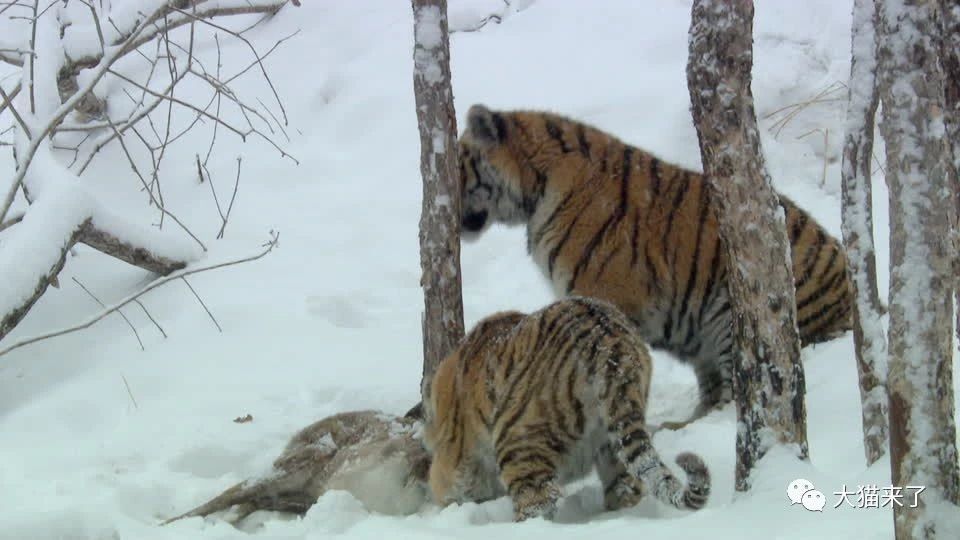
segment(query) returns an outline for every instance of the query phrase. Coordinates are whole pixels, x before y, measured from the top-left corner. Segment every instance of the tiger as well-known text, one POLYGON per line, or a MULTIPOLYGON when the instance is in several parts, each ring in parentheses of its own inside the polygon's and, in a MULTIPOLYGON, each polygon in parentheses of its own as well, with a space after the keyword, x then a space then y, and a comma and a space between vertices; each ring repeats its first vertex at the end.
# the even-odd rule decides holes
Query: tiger
POLYGON ((599 299, 574 296, 558 300, 532 313, 501 311, 481 319, 422 383, 424 421, 422 443, 432 459, 427 478, 432 500, 443 507, 454 502, 481 502, 508 494, 512 502, 515 522, 537 517, 554 519, 562 484, 585 477, 595 466, 604 488, 604 508, 611 511, 637 505, 647 489, 660 501, 681 509, 699 510, 707 503, 711 486, 710 471, 698 455, 688 452, 677 455, 676 462, 687 475, 687 485, 682 484, 659 458, 644 420, 653 362, 635 324, 613 304, 599 299))
MULTIPOLYGON (((727 286, 728 264, 719 238, 716 206, 709 197, 706 176, 665 161, 588 124, 550 112, 526 111, 495 111, 479 103, 469 109, 465 128, 458 141, 462 240, 473 242, 494 222, 510 225, 526 225, 528 251, 558 296, 577 295, 596 297, 613 302, 640 326, 642 336, 653 349, 666 350, 694 369, 700 397, 693 413, 686 421, 662 423, 661 427, 679 429, 733 400, 732 367, 734 351, 731 304, 727 286)), ((796 294, 797 322, 802 346, 830 340, 852 328, 853 290, 843 245, 789 198, 779 195, 788 229, 796 294)))

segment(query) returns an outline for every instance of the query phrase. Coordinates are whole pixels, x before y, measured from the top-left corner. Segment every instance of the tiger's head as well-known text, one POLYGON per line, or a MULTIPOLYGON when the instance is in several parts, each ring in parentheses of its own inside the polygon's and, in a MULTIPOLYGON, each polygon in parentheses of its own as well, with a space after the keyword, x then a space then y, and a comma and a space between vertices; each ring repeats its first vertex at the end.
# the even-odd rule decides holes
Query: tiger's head
POLYGON ((493 111, 482 105, 474 105, 468 111, 466 128, 459 140, 459 151, 461 191, 462 196, 461 227, 463 238, 469 241, 476 239, 493 221, 511 225, 525 223, 532 213, 535 202, 526 188, 527 176, 532 174, 518 150, 516 136, 506 114, 493 111))

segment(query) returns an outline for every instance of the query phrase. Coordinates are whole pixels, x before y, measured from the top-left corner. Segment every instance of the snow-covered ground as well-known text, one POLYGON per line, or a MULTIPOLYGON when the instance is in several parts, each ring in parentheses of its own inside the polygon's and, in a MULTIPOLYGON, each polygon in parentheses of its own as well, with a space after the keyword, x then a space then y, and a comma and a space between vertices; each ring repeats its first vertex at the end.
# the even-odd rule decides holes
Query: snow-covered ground
MULTIPOLYGON (((125 322, 114 315, 85 331, 27 346, 0 358, 0 539, 318 538, 338 535, 349 538, 580 538, 592 534, 611 538, 891 538, 890 509, 835 507, 842 486, 890 485, 888 461, 864 467, 856 372, 850 335, 804 351, 811 460, 807 465, 776 453, 763 462, 749 495, 733 493, 734 410, 730 406, 679 432, 658 432, 654 443, 668 462, 683 449, 701 453, 713 472, 713 495, 706 510, 686 514, 650 501, 619 513, 601 513, 599 486, 590 482, 568 491, 556 524, 538 520, 513 525, 508 500, 439 509, 430 505, 408 517, 374 515, 346 493, 328 493, 301 519, 259 515, 242 532, 218 520, 188 519, 160 528, 158 521, 189 509, 243 478, 263 473, 295 430, 337 411, 374 408, 401 414, 418 399, 421 343, 417 224, 420 210, 419 142, 412 90, 412 13, 408 2, 377 0, 326 2, 306 0, 248 34, 262 48, 299 29, 266 63, 291 118, 289 150, 299 166, 257 139, 244 144, 224 132, 211 168, 222 196, 231 189, 238 155, 244 156, 240 188, 224 240, 214 240, 220 224, 208 184, 197 183, 194 156, 210 135, 198 132, 174 145, 164 167, 166 203, 210 245, 210 261, 256 252, 272 228, 280 232, 280 248, 257 262, 194 276, 191 281, 224 330, 220 333, 185 284, 175 282, 148 294, 143 301, 168 336, 166 340, 136 305, 124 310, 143 338, 143 352, 125 322), (828 497, 822 513, 790 505, 784 489, 796 477, 809 480, 828 497), (231 421, 251 413, 249 424, 231 421)), ((546 108, 587 120, 669 160, 700 168, 685 79, 690 0, 515 1, 509 8, 500 0, 450 0, 453 84, 459 120, 473 102, 501 108, 546 108), (503 18, 468 33, 492 12, 503 18)), ((765 0, 756 6, 754 90, 768 164, 777 186, 839 236, 839 161, 845 90, 838 89, 800 112, 775 136, 787 110, 848 79, 850 2, 834 0, 765 0)), ((525 251, 523 230, 496 228, 462 251, 466 324, 500 308, 537 309, 552 297, 525 251)), ((75 323, 99 308, 70 278, 75 277, 108 304, 149 281, 150 275, 80 246, 60 277, 61 289, 50 289, 9 340, 75 323)), ((682 418, 691 410, 696 389, 690 371, 657 353, 650 421, 682 418)), ((99 156, 83 178, 116 207, 143 207, 145 199, 118 146, 99 156)), ((880 291, 887 286, 887 195, 879 171, 874 184, 880 291)), ((235 43, 224 47, 225 69, 243 65, 246 48, 235 43)), ((251 75, 236 83, 240 89, 269 99, 269 91, 251 75)), ((216 54, 212 37, 204 35, 197 44, 207 59, 216 54)), ((12 171, 9 152, 2 153, 0 171, 12 171)))

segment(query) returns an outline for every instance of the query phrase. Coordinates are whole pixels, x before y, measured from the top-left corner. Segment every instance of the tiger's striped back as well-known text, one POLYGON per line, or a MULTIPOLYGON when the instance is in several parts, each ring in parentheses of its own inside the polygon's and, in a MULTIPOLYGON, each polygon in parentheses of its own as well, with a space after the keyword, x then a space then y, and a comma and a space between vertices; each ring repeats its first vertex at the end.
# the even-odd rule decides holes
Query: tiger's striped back
POLYGON ((613 510, 637 504, 646 489, 661 501, 679 508, 698 509, 705 505, 710 489, 710 473, 698 456, 683 452, 676 461, 687 474, 687 486, 679 481, 658 456, 644 422, 652 366, 649 354, 633 323, 611 304, 595 299, 572 297, 554 303, 530 315, 514 312, 497 313, 476 324, 453 353, 443 360, 424 388, 424 442, 432 457, 429 481, 435 502, 481 501, 508 493, 514 504, 515 520, 552 515, 563 483, 585 476, 595 466, 604 485, 606 507, 613 510))
MULTIPOLYGON (((732 355, 731 312, 727 289, 727 262, 721 247, 715 205, 711 203, 705 178, 700 174, 665 162, 598 129, 555 114, 525 111, 498 112, 474 105, 468 114, 467 128, 459 140, 463 187, 462 226, 465 238, 475 237, 493 222, 527 225, 528 250, 559 296, 580 295, 601 298, 615 303, 640 325, 643 336, 652 346, 667 349, 692 364, 697 374, 701 397, 696 417, 732 398, 732 355)), ((795 279, 799 330, 802 346, 831 339, 851 328, 853 294, 842 244, 788 198, 779 197, 785 213, 795 279)))

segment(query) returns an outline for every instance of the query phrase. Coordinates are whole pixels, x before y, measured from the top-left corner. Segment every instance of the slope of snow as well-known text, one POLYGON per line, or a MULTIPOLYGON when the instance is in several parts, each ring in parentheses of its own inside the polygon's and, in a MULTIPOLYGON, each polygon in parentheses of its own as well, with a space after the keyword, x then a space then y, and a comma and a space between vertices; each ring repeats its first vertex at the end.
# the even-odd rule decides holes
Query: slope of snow
MULTIPOLYGON (((654 442, 667 462, 684 449, 702 454, 713 473, 713 495, 705 511, 684 514, 650 501, 619 513, 601 513, 600 488, 589 481, 568 490, 556 524, 537 520, 515 526, 507 499, 442 509, 428 506, 412 517, 373 515, 347 493, 327 493, 302 520, 262 514, 240 531, 218 520, 189 519, 158 528, 159 520, 187 510, 243 478, 263 473, 296 430, 334 412, 371 407, 402 414, 418 399, 422 345, 417 224, 420 210, 419 142, 412 90, 413 16, 408 2, 301 2, 248 34, 261 49, 299 29, 300 33, 266 61, 291 119, 288 149, 299 165, 258 140, 243 144, 225 132, 210 166, 221 201, 232 187, 239 155, 244 156, 239 191, 224 240, 213 240, 221 224, 207 183, 197 183, 194 155, 209 142, 209 132, 191 134, 172 147, 164 165, 166 202, 219 258, 256 252, 272 228, 280 231, 279 248, 259 261, 190 278, 223 330, 218 330, 185 284, 176 281, 146 295, 143 302, 168 336, 166 340, 138 306, 124 309, 145 343, 143 352, 124 321, 114 315, 85 331, 20 349, 0 359, 0 539, 320 538, 335 535, 351 538, 580 538, 597 533, 607 538, 890 538, 893 524, 889 509, 834 507, 841 486, 889 485, 889 463, 864 467, 856 371, 850 335, 805 351, 811 463, 801 464, 777 451, 761 464, 752 493, 733 493, 734 410, 730 406, 681 431, 657 433, 654 442), (789 505, 785 488, 796 477, 809 480, 828 497, 823 513, 789 505), (250 413, 254 421, 240 424, 231 420, 250 413)), ((459 121, 473 102, 506 108, 544 108, 583 119, 676 163, 699 169, 699 152, 689 113, 685 76, 690 1, 515 1, 510 9, 493 0, 449 0, 453 30, 475 28, 489 14, 499 14, 477 31, 455 31, 451 36, 454 92, 459 121)), ((809 99, 848 75, 850 2, 774 0, 757 4, 754 91, 771 174, 779 187, 839 237, 839 162, 844 103, 829 101, 804 108, 776 137, 772 131, 779 109, 809 99)), ((496 227, 462 252, 467 325, 498 309, 537 309, 552 298, 525 249, 524 231, 496 227)), ((150 275, 81 246, 68 261, 57 290, 50 289, 9 340, 80 321, 99 307, 68 278, 75 276, 108 305, 146 283, 150 275)), ((690 370, 657 353, 650 421, 682 418, 692 409, 696 386, 690 370)), ((119 147, 99 155, 85 177, 108 205, 145 205, 145 198, 119 147)), ((881 294, 887 287, 886 193, 879 173, 874 184, 881 294)), ((238 90, 268 102, 272 96, 251 73, 235 82, 238 90)), ((225 71, 242 67, 247 57, 242 44, 224 46, 225 71)), ((209 33, 196 46, 209 60, 217 54, 209 33)), ((0 170, 12 171, 9 153, 0 153, 0 170)), ((200 94, 200 85, 186 85, 182 95, 200 94)))

